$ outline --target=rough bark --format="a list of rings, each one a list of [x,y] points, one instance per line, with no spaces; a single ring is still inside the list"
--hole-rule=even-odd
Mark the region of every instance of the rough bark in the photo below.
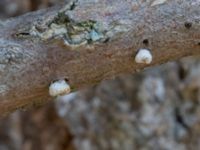
[[[200,108],[200,59],[192,57],[193,58],[182,59],[181,61],[173,62],[146,70],[141,73],[138,73],[134,75],[124,76],[111,81],[104,82],[88,90],[76,93],[56,101],[58,114],[66,121],[70,131],[74,136],[73,140],[77,150],[153,150],[189,150],[195,150],[200,149],[200,128],[199,124],[200,120],[199,116]]]
[[[99,1],[89,0],[74,0],[65,5],[53,7],[52,8],[31,13],[6,21],[1,21],[0,38],[0,113],[2,115],[21,107],[42,102],[51,99],[48,95],[48,86],[53,80],[66,78],[74,91],[98,83],[102,80],[108,79],[124,73],[133,73],[150,65],[139,65],[134,62],[134,58],[139,48],[147,48],[151,50],[153,55],[153,61],[151,65],[159,64],[186,56],[200,54],[200,4],[199,0],[187,1],[189,0],[165,0],[160,3],[155,3],[158,1],[144,1],[138,2],[135,0],[130,1],[114,0],[103,0]]]

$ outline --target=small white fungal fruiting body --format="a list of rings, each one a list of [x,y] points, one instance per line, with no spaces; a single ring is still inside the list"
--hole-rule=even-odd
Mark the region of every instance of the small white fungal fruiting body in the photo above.
[[[137,53],[135,57],[135,61],[136,63],[149,64],[151,63],[153,58],[151,53],[150,50],[146,49],[140,49]]]
[[[52,83],[51,84],[49,88],[49,95],[54,97],[58,96],[62,96],[70,93],[71,91],[69,84],[64,80],[59,80],[57,81],[56,81]]]

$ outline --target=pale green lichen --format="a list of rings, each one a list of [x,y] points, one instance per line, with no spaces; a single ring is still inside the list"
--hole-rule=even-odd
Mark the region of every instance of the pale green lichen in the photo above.
[[[59,36],[58,37],[63,35],[67,33],[66,27],[63,25],[58,25],[53,23],[53,24],[50,25],[49,29],[44,32],[40,33],[35,27],[36,26],[32,27],[32,28],[30,32],[30,35],[37,36],[41,38],[43,40],[47,40],[51,38],[55,37]]]
[[[46,41],[51,40],[49,39],[62,40],[66,45],[75,46],[79,46],[85,44],[89,44],[105,42],[109,41],[109,39],[113,38],[116,34],[124,32],[126,32],[127,28],[125,24],[117,23],[113,21],[110,25],[106,25],[103,23],[99,21],[93,20],[87,20],[79,22],[72,19],[68,16],[69,12],[74,10],[77,5],[78,0],[72,0],[62,9],[58,13],[52,20],[42,24],[42,25],[37,24],[33,25],[31,29],[29,29],[28,35],[29,35],[35,39]],[[24,32],[22,35],[24,36]]]
[[[102,37],[103,39],[103,34],[99,34],[97,31],[93,30],[90,32],[91,41],[92,40],[93,41],[97,41],[101,39]]]
[[[58,14],[54,19],[48,26],[48,28],[47,30],[43,32],[39,32],[34,25],[30,31],[30,35],[41,38],[42,40],[46,40],[54,38],[55,39],[63,39],[66,45],[77,45],[90,43],[102,40],[104,40],[104,33],[100,30],[99,26],[100,27],[96,21],[90,20],[79,22],[78,23],[68,18],[68,17],[63,11],[62,13],[58,13]]]

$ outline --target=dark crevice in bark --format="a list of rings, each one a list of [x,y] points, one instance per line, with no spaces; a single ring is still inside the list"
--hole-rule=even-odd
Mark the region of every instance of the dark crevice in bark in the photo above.
[[[181,126],[187,130],[189,130],[189,126],[185,123],[184,119],[181,115],[181,114],[178,109],[179,108],[175,108],[175,116],[176,122],[180,124]]]
[[[143,42],[144,45],[147,46],[149,45],[149,40],[148,39],[144,39]]]
[[[185,22],[185,26],[188,30],[189,29],[192,27],[192,23],[190,22]]]

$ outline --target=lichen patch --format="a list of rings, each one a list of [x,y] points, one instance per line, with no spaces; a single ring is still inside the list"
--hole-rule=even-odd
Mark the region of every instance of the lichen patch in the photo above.
[[[73,0],[56,14],[51,20],[45,23],[37,23],[37,22],[29,29],[28,36],[30,35],[30,38],[33,38],[38,41],[43,40],[41,41],[56,40],[62,40],[64,44],[69,46],[71,47],[75,47],[88,44],[101,43],[105,42],[110,41],[111,38],[115,37],[116,34],[124,32],[127,30],[126,23],[114,22],[114,21],[108,25],[103,22],[96,20],[89,19],[80,22],[75,20],[72,18],[70,18],[70,15],[78,5],[78,1],[77,0]]]
[[[39,31],[34,25],[30,31],[30,35],[34,37],[38,37],[43,40],[56,39],[61,39],[68,45],[79,45],[83,43],[87,43],[89,44],[93,42],[101,41],[105,40],[105,35],[100,28],[97,22],[93,20],[89,20],[81,22],[76,22],[71,19],[70,20],[66,14],[62,12],[63,13],[59,13],[49,25],[46,25],[49,27],[44,31]]]

